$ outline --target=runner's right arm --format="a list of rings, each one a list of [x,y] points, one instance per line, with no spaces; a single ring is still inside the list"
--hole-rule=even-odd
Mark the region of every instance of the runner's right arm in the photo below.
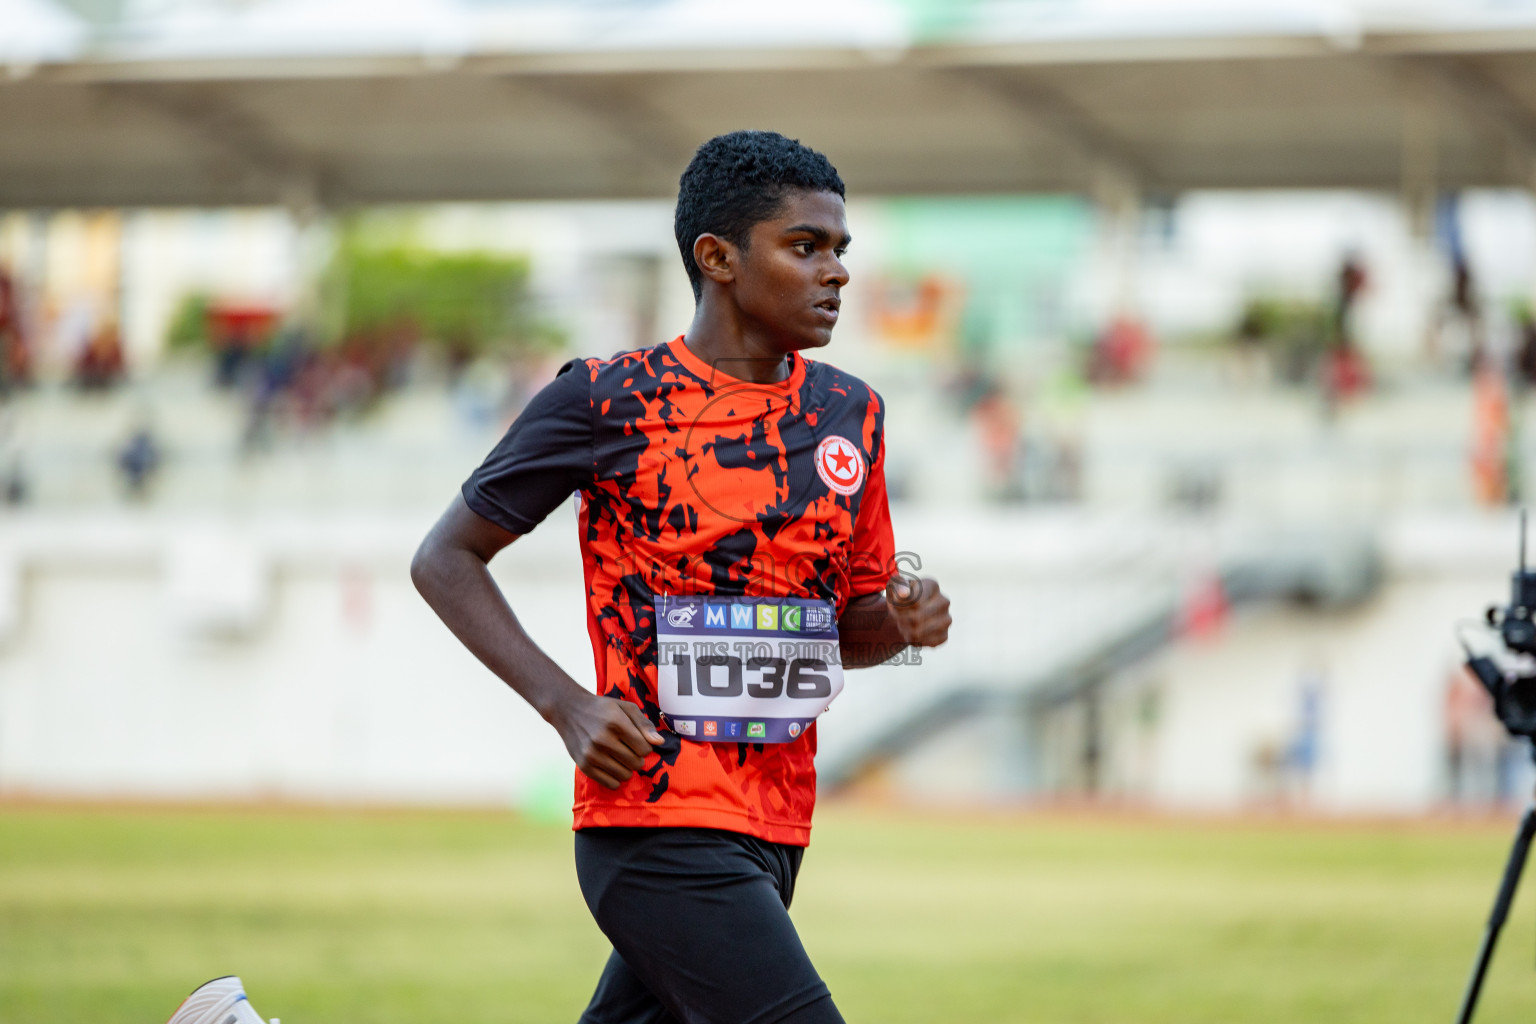
[[[465,646],[554,726],[580,771],[611,790],[626,782],[661,738],[637,705],[594,695],[570,678],[526,634],[488,571],[489,559],[519,536],[528,533],[576,490],[590,484],[593,472],[589,375],[581,359],[565,364],[554,380],[533,397],[492,452],[466,482],[460,494],[423,541],[412,562],[412,579],[427,602]]]
[[[619,788],[663,740],[638,707],[626,701],[597,697],[569,676],[533,642],[521,626],[487,568],[489,560],[517,536],[474,513],[458,496],[419,546],[411,565],[412,579],[420,593],[459,640],[493,672],[532,705],[558,731],[573,760],[586,775],[610,789]]]

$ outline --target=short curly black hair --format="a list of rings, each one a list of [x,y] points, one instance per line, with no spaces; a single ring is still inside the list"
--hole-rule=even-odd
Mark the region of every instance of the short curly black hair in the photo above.
[[[824,155],[776,132],[743,130],[714,137],[701,145],[681,176],[674,221],[676,240],[697,301],[702,295],[702,274],[693,257],[693,244],[702,233],[713,233],[745,249],[752,225],[776,216],[787,194],[793,190],[832,192],[845,198],[845,186],[837,171]]]

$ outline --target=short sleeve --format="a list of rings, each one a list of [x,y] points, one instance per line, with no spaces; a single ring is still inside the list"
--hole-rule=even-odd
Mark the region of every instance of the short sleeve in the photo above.
[[[590,376],[584,361],[574,359],[562,367],[554,380],[535,395],[484,461],[465,482],[461,492],[466,503],[476,514],[515,534],[527,534],[578,489],[589,483],[593,476],[592,429],[590,402]]]
[[[851,544],[852,554],[849,567],[849,597],[857,597],[884,590],[894,570],[895,547],[884,473],[884,439],[870,469],[855,524]]]

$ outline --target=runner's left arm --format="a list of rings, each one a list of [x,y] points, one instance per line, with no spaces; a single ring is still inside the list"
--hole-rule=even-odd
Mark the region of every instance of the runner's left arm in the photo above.
[[[854,596],[847,602],[838,622],[841,658],[844,668],[870,667],[891,659],[910,646],[938,646],[947,640],[950,623],[949,602],[934,579],[920,579],[893,570],[897,562],[884,473],[885,449],[882,437],[871,465],[851,539],[848,584]]]

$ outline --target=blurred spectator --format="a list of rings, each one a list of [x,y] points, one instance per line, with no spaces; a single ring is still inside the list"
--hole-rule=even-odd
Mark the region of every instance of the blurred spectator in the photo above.
[[[1025,430],[1022,412],[1004,385],[990,373],[973,364],[961,370],[948,384],[948,390],[971,424],[981,458],[983,473],[982,489],[987,499],[1004,503],[1076,501],[1082,497],[1082,463],[1080,447],[1072,436]]]
[[[1446,771],[1448,797],[1455,804],[1494,802],[1501,794],[1501,751],[1507,742],[1502,726],[1494,715],[1491,697],[1465,667],[1459,666],[1451,672],[1446,684],[1444,711]]]
[[[242,449],[248,452],[265,447],[270,443],[273,419],[283,398],[290,390],[305,352],[304,338],[301,332],[291,329],[279,336],[264,354],[254,383],[245,427],[242,436]]]
[[[1250,300],[1245,306],[1234,336],[1237,350],[1236,368],[1238,381],[1245,385],[1260,384],[1268,380],[1271,374],[1268,342],[1273,332],[1273,325],[1269,316],[1269,308],[1266,304]]]
[[[1174,465],[1168,480],[1167,499],[1171,506],[1190,513],[1204,513],[1215,509],[1220,503],[1223,490],[1222,468],[1218,464],[1202,461]]]
[[[1524,387],[1536,386],[1536,318],[1529,303],[1522,303],[1514,310],[1517,382]]]
[[[1451,289],[1436,314],[1428,340],[1428,353],[1432,363],[1450,362],[1462,373],[1473,374],[1484,364],[1487,352],[1485,319],[1473,274],[1466,257],[1458,252],[1453,254]]]
[[[1470,457],[1470,468],[1475,497],[1484,505],[1496,506],[1506,503],[1512,496],[1511,426],[1506,388],[1502,375],[1490,365],[1485,365],[1476,372],[1473,383],[1473,423]]]
[[[18,506],[25,503],[29,495],[29,482],[26,476],[20,439],[20,434],[15,413],[0,406],[0,503],[11,506]]]
[[[1297,685],[1297,715],[1293,729],[1285,748],[1284,757],[1290,792],[1299,799],[1306,800],[1311,796],[1320,759],[1327,686],[1327,672],[1318,664],[1311,664],[1301,670]]]
[[[117,466],[121,474],[127,496],[133,500],[143,500],[148,494],[150,484],[160,468],[162,461],[161,445],[156,437],[149,417],[145,414],[135,427],[117,455]]]
[[[1370,384],[1369,369],[1357,343],[1355,327],[1359,299],[1369,285],[1369,275],[1361,258],[1354,252],[1346,256],[1339,269],[1330,348],[1322,369],[1322,386],[1326,411],[1331,415],[1344,403],[1368,388]]]
[[[270,340],[256,345],[236,344],[226,350],[220,375],[231,374],[249,388],[250,406],[241,445],[248,452],[268,446],[274,433],[283,428],[312,429],[341,418],[361,416],[384,395],[409,384],[418,342],[414,327],[404,322],[397,326],[356,333],[331,346],[317,347],[303,327],[288,327]]]
[[[1208,571],[1200,573],[1189,581],[1181,598],[1176,620],[1175,630],[1176,636],[1200,639],[1212,637],[1223,629],[1228,619],[1230,607],[1225,587],[1218,572]]]
[[[4,395],[12,389],[29,383],[31,379],[31,364],[28,340],[24,332],[18,290],[14,280],[5,267],[0,266],[0,395]]]
[[[1530,788],[1521,784],[1522,777],[1526,775],[1531,762],[1530,745],[1532,741],[1527,737],[1514,738],[1505,733],[1501,737],[1495,760],[1495,781],[1494,802],[1502,807],[1517,804],[1530,794]]]
[[[1144,323],[1138,319],[1122,315],[1114,318],[1095,340],[1090,353],[1090,359],[1087,376],[1090,381],[1099,384],[1119,385],[1137,382],[1144,376],[1153,348],[1152,338]]]
[[[1076,439],[1064,435],[1026,436],[1023,440],[1019,474],[1022,499],[1033,502],[1068,502],[1080,500],[1082,496],[1081,451]]]
[[[1326,411],[1332,414],[1343,404],[1369,388],[1371,381],[1369,367],[1357,348],[1352,345],[1336,347],[1331,350],[1322,368],[1322,386]]]
[[[212,304],[207,309],[207,332],[214,353],[215,385],[227,389],[237,387],[243,380],[246,369],[254,360],[277,318],[276,311],[270,308],[229,304]]]
[[[986,491],[994,499],[1006,502],[1021,501],[1024,496],[1021,477],[1022,438],[1018,411],[1001,386],[991,382],[972,406],[971,415],[978,434],[986,469]]]
[[[1453,270],[1453,285],[1451,299],[1451,309],[1472,327],[1470,348],[1468,354],[1468,370],[1476,370],[1483,353],[1483,348],[1480,328],[1482,320],[1481,311],[1474,288],[1470,267],[1464,257],[1456,260]]]
[[[1296,716],[1282,733],[1260,736],[1250,752],[1255,797],[1282,806],[1304,806],[1311,801],[1322,750],[1322,740],[1328,682],[1325,671],[1319,664],[1303,666],[1298,678],[1296,693]]]
[[[1246,380],[1255,370],[1264,376],[1273,375],[1288,385],[1304,385],[1316,380],[1321,365],[1332,347],[1337,312],[1318,304],[1254,294],[1246,300],[1234,337],[1243,352],[1241,373]]]
[[[95,331],[77,357],[73,370],[73,383],[83,391],[103,391],[111,389],[121,381],[125,372],[124,356],[120,334],[115,324],[107,324]]]
[[[24,468],[19,459],[8,463],[0,471],[0,501],[9,506],[19,506],[25,503],[29,496],[29,485]]]
[[[1335,344],[1340,347],[1354,347],[1355,341],[1354,321],[1359,299],[1369,285],[1369,276],[1363,261],[1358,253],[1352,252],[1345,256],[1338,273],[1338,290],[1335,301],[1334,332]]]

